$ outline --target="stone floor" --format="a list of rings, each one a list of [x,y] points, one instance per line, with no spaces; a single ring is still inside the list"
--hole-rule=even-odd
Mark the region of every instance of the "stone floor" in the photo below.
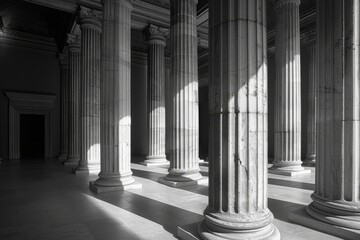
[[[159,240],[176,239],[177,226],[199,222],[202,218],[202,213],[207,204],[207,185],[201,185],[176,189],[157,183],[158,177],[165,176],[167,169],[158,167],[146,167],[139,164],[132,164],[135,179],[143,184],[143,189],[122,192],[104,193],[100,195],[94,195],[89,191],[88,182],[96,179],[96,175],[75,175],[71,173],[71,169],[64,167],[55,160],[40,160],[36,161],[23,160],[19,161],[4,161],[0,166],[0,240],[7,240],[33,240],[87,239],[111,240],[154,239]],[[276,218],[275,222],[285,240],[296,239],[316,240],[325,239],[329,240],[337,238],[293,224],[288,222],[288,214],[310,203],[310,196],[314,187],[314,168],[311,175],[290,177],[284,176],[269,175],[269,206]],[[206,166],[202,167],[203,175],[207,175],[207,168]]]

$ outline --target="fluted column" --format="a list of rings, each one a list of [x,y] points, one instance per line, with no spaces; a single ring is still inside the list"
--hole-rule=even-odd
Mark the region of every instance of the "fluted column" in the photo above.
[[[316,156],[316,125],[317,103],[317,87],[318,83],[317,78],[316,49],[316,40],[310,40],[307,44],[309,59],[308,70],[309,68],[308,81],[308,103],[307,126],[307,155],[304,163],[310,165],[314,165]]]
[[[295,175],[305,173],[310,173],[310,170],[306,170],[302,167],[301,154],[301,88],[300,65],[300,33],[299,10],[300,0],[276,0],[275,6],[276,12],[276,72],[275,95],[275,146],[273,166],[268,172],[289,175]]]
[[[61,148],[60,153],[58,157],[59,161],[63,162],[67,159],[68,155],[69,125],[69,59],[68,54],[59,54],[58,57],[60,65],[61,97]]]
[[[80,57],[81,46],[80,37],[78,36],[68,34],[68,40],[69,44],[68,48],[69,54],[69,62],[70,84],[69,119],[69,148],[68,159],[63,163],[66,165],[77,165],[80,159],[80,126],[79,122],[80,112],[80,81],[81,55]]]
[[[170,32],[171,44],[170,48],[171,54],[170,102],[171,106],[169,107],[170,125],[169,129],[170,133],[170,138],[169,157],[170,163],[169,174],[163,179],[159,179],[160,182],[172,186],[176,186],[178,182],[193,184],[202,177],[199,171],[198,155],[199,147],[199,132],[198,121],[199,117],[198,108],[198,84],[197,53],[197,27],[196,23],[197,9],[197,0],[171,0],[171,15]]]
[[[318,75],[319,81],[319,113],[317,117],[317,150],[315,190],[312,196],[313,201],[306,210],[314,218],[326,223],[322,230],[326,231],[337,226],[360,230],[360,150],[359,146],[360,126],[360,2],[356,0],[318,0],[318,7],[319,34],[318,38],[319,60],[319,71]],[[348,239],[360,239],[359,231],[354,235],[342,235],[342,231],[335,230],[338,236]]]
[[[91,189],[97,192],[112,191],[142,187],[132,178],[131,165],[131,111],[130,96],[131,90],[130,86],[131,60],[130,56],[131,52],[131,15],[132,5],[130,0],[103,0],[103,20],[102,24],[103,28],[101,52],[101,83],[100,87],[101,91],[100,95],[101,101],[101,118],[100,122],[101,136],[101,169],[98,180],[90,183]]]
[[[210,0],[209,4],[210,58],[209,106],[210,112],[209,179],[209,204],[204,213],[205,219],[199,227],[199,232],[203,239],[280,239],[279,231],[273,224],[273,215],[267,207],[267,128],[268,111],[267,102],[267,65],[266,0],[246,0],[242,1],[232,0]]]
[[[148,62],[148,105],[147,109],[148,113],[148,154],[145,161],[142,163],[145,165],[162,165],[167,163],[165,152],[165,132],[166,134],[165,125],[165,60],[166,30],[153,25],[150,25],[147,29],[147,39],[149,47]]]
[[[81,144],[80,156],[81,156],[79,164],[75,172],[80,173],[100,172],[100,45],[101,23],[100,17],[101,12],[89,9],[85,7],[81,7],[80,14],[81,42],[81,65],[80,114]]]

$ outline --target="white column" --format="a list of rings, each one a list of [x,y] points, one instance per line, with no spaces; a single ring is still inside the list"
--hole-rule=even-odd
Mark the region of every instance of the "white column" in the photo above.
[[[69,128],[69,58],[68,54],[59,54],[58,56],[60,67],[61,94],[61,148],[60,153],[58,157],[59,161],[62,162],[66,160],[68,156]]]
[[[199,167],[198,159],[199,143],[199,133],[198,120],[199,116],[198,101],[198,94],[197,43],[197,0],[171,0],[171,27],[170,31],[171,45],[171,55],[170,102],[168,111],[171,111],[169,120],[170,124],[169,130],[170,138],[169,156],[170,164],[169,173],[164,179],[160,178],[159,181],[170,186],[178,186],[186,184],[198,184],[197,180],[202,178]]]
[[[148,104],[147,108],[148,114],[148,154],[145,160],[142,164],[149,166],[156,165],[162,165],[170,163],[166,160],[165,147],[165,135],[166,131],[165,124],[165,52],[166,38],[167,30],[151,25],[146,29],[147,35],[147,40],[149,48],[148,61]]]
[[[81,63],[80,116],[81,142],[80,159],[79,166],[76,168],[75,173],[81,173],[100,172],[100,45],[101,23],[100,17],[101,12],[83,7],[81,7],[80,14],[81,42]]]
[[[70,95],[69,100],[69,148],[68,159],[63,163],[66,165],[77,165],[80,159],[80,126],[79,122],[80,112],[80,73],[81,59],[80,55],[81,47],[80,37],[78,36],[68,34],[68,38],[69,46],[68,45],[69,57],[70,89],[69,92]]]
[[[276,72],[275,95],[275,125],[274,129],[275,141],[275,146],[273,166],[269,171],[271,173],[283,174],[292,176],[311,172],[310,170],[306,170],[302,167],[301,154],[301,88],[300,65],[300,27],[299,10],[300,0],[276,0],[275,6],[276,12]]]
[[[309,59],[308,70],[309,68],[308,81],[308,103],[307,126],[307,156],[305,160],[305,164],[311,165],[315,165],[316,153],[316,125],[317,103],[317,89],[318,83],[317,79],[316,50],[316,40],[312,39],[307,44]]]
[[[329,233],[344,239],[360,239],[360,150],[359,146],[360,128],[360,2],[356,0],[318,0],[318,36],[317,40],[318,52],[318,78],[319,84],[318,99],[316,167],[315,190],[311,197],[313,201],[306,209],[310,216],[293,214],[291,220],[311,228]]]
[[[131,170],[131,110],[130,97],[131,89],[130,87],[131,79],[130,75],[131,71],[131,15],[132,5],[130,0],[103,0],[103,20],[102,25],[103,27],[101,61],[101,118],[100,122],[101,134],[101,170],[99,174],[99,178],[94,182],[90,182],[90,188],[97,193],[101,192],[140,188],[141,184],[135,182]]]
[[[246,0],[242,1],[232,0],[210,0],[209,4],[210,58],[209,106],[210,111],[209,180],[209,204],[204,213],[205,219],[199,227],[199,233],[203,239],[280,239],[280,233],[272,222],[274,217],[267,205],[267,163],[268,159],[267,146],[267,121],[268,117],[267,96],[267,61],[266,0]]]

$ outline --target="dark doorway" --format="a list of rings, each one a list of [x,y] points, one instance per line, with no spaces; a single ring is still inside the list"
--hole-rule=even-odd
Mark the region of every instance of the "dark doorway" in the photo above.
[[[21,159],[43,159],[45,155],[45,115],[24,114],[20,114],[20,155]]]

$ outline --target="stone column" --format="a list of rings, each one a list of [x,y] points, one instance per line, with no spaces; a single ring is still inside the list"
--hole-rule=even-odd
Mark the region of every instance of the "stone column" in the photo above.
[[[59,54],[58,57],[60,65],[61,97],[61,149],[58,158],[60,162],[64,162],[67,158],[68,157],[69,127],[69,59],[67,54]]]
[[[312,217],[306,217],[293,214],[291,220],[309,227],[335,235],[344,239],[360,239],[360,150],[359,146],[360,124],[360,2],[356,0],[318,0],[318,8],[318,62],[319,66],[318,71],[319,88],[317,124],[317,148],[315,190],[312,196],[313,201],[307,208],[307,213]]]
[[[100,122],[101,138],[101,170],[99,174],[99,178],[94,182],[90,182],[90,188],[97,193],[101,192],[140,188],[141,184],[135,182],[135,180],[132,176],[131,167],[131,108],[130,99],[131,87],[130,89],[131,79],[130,75],[131,71],[131,15],[132,5],[130,0],[103,0],[103,27],[101,53],[101,83],[100,87],[101,91],[100,95],[101,99],[101,118]]]
[[[75,171],[75,173],[83,173],[100,172],[100,45],[101,23],[100,17],[101,12],[83,7],[81,7],[80,16],[81,40],[81,83],[80,106],[81,110],[80,117],[81,141],[80,160],[79,165]]]
[[[70,87],[69,94],[70,92],[69,103],[69,148],[68,159],[63,163],[66,165],[77,165],[80,159],[80,126],[79,122],[80,110],[80,75],[81,59],[80,55],[81,47],[80,37],[78,36],[68,34],[68,40],[69,44],[68,48],[69,54],[69,61],[70,83]]]
[[[317,103],[317,87],[318,83],[317,78],[316,49],[316,41],[313,39],[307,43],[308,52],[309,56],[309,62],[308,69],[309,67],[308,82],[308,103],[307,126],[307,156],[304,162],[307,165],[315,166],[316,150],[316,125]]]
[[[170,48],[171,54],[170,102],[171,106],[169,106],[170,116],[170,142],[169,157],[170,163],[169,174],[164,178],[159,179],[160,182],[174,187],[186,184],[198,184],[197,180],[202,178],[200,172],[198,159],[199,145],[199,130],[198,121],[199,117],[198,100],[198,96],[197,41],[197,0],[171,0],[171,15],[170,32],[171,44]]]
[[[166,131],[165,124],[165,60],[166,30],[152,25],[147,28],[147,38],[149,47],[148,64],[148,105],[147,109],[148,113],[148,155],[142,164],[149,166],[156,165],[162,165],[170,163],[166,160],[165,147],[165,135]]]
[[[300,33],[299,10],[300,0],[276,0],[275,6],[276,12],[276,28],[275,32],[276,36],[276,72],[275,95],[275,125],[274,129],[275,141],[275,146],[273,166],[269,171],[271,173],[283,174],[292,176],[311,172],[310,170],[306,170],[302,167],[301,154],[301,88],[300,65]]]
[[[246,0],[242,1],[232,0],[209,0],[210,59],[209,106],[210,112],[209,181],[209,204],[204,213],[205,219],[199,227],[199,233],[203,239],[280,239],[280,233],[272,222],[274,217],[267,205],[267,121],[268,117],[267,108],[267,55],[266,0]]]

